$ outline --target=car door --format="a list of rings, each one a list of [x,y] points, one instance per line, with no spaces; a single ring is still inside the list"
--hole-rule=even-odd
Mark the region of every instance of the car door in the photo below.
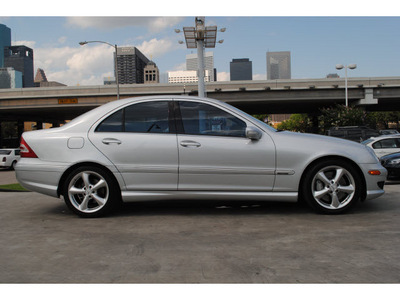
[[[177,139],[175,131],[175,123],[173,119],[172,106],[172,101],[149,101],[132,104],[121,109],[107,117],[98,125],[91,129],[89,134],[89,138],[92,142],[116,167],[122,175],[128,190],[176,190],[178,179],[178,160]]]
[[[400,139],[398,138],[386,138],[388,139],[383,139],[373,143],[372,148],[373,146],[374,151],[378,157],[381,157],[385,155],[397,152],[400,152]]]
[[[178,101],[179,107],[178,112],[179,116],[177,124],[179,157],[179,179],[178,190],[253,191],[272,191],[275,177],[275,146],[268,134],[263,133],[260,140],[251,140],[245,137],[246,127],[253,124],[214,104],[208,104],[189,100],[187,101]]]

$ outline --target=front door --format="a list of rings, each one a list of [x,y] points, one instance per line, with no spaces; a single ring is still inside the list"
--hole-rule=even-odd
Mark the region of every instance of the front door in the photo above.
[[[179,162],[179,190],[228,191],[272,191],[275,178],[275,148],[272,139],[264,132],[260,140],[254,141],[245,137],[246,127],[252,124],[221,107],[194,101],[178,101],[182,121],[178,136]]]

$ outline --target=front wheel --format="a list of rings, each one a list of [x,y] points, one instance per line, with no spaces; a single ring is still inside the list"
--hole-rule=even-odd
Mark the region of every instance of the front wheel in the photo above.
[[[352,208],[357,202],[361,195],[363,187],[362,181],[355,169],[349,162],[334,159],[320,162],[313,166],[305,175],[303,183],[302,192],[304,198],[309,205],[318,212],[329,214],[336,214],[344,212]]]
[[[82,217],[99,217],[111,212],[117,203],[120,196],[119,190],[115,181],[107,172],[97,167],[88,166],[84,166],[77,169],[68,176],[65,182],[63,190],[63,194],[66,204],[73,212]]]

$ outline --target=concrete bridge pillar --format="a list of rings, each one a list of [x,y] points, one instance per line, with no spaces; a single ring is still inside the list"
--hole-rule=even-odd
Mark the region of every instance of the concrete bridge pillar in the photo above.
[[[364,93],[366,98],[358,100],[356,103],[358,105],[369,105],[378,104],[378,99],[376,99],[373,97],[373,93],[374,89],[372,88],[365,88]]]

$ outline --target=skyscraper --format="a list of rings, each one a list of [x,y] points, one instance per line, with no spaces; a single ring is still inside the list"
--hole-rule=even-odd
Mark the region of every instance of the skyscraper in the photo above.
[[[267,79],[269,80],[280,79],[291,79],[291,62],[290,51],[283,51],[279,52],[267,52]]]
[[[149,59],[145,56],[135,47],[118,47],[116,52],[117,58],[118,78],[119,84],[125,84],[144,83],[144,69],[149,61]]]
[[[23,87],[34,87],[34,80],[33,57],[33,51],[31,48],[24,46],[6,46],[4,49],[4,67],[11,67],[18,71],[22,72],[23,80]]]
[[[0,68],[0,89],[18,88],[22,88],[22,73],[13,69],[14,68]]]
[[[210,74],[210,81],[215,81],[216,79],[214,75],[214,61],[213,52],[206,52],[204,55],[204,65],[205,63],[204,69],[209,71],[208,72],[209,76]],[[190,71],[193,70],[198,71],[198,61],[197,54],[190,54],[186,56],[186,70]]]
[[[230,62],[230,79],[231,81],[240,80],[252,80],[252,62],[247,58],[244,58],[240,59],[232,59],[232,62]]]
[[[159,70],[155,63],[153,61],[149,61],[145,68],[144,67],[145,78],[144,83],[158,83],[160,82],[159,77]]]
[[[4,47],[9,46],[11,46],[11,29],[6,26],[2,24],[0,24],[0,68],[4,67]]]

